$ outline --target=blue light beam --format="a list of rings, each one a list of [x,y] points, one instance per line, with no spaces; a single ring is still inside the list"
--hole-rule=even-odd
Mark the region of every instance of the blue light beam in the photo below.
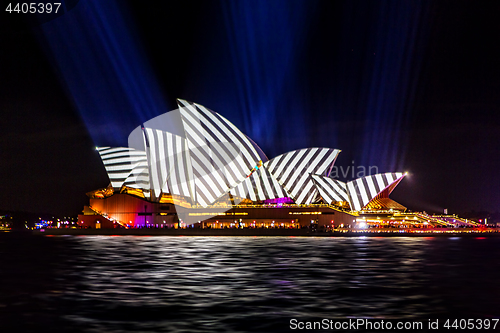
[[[115,146],[126,145],[128,133],[139,124],[169,110],[152,70],[142,51],[142,46],[134,37],[131,21],[113,0],[108,1],[89,0],[81,2],[72,10],[60,17],[41,26],[38,34],[53,64],[58,70],[67,91],[84,121],[96,145],[110,145]]]
[[[266,1],[222,1],[225,29],[229,43],[230,52],[237,93],[237,118],[244,119],[239,126],[262,147],[272,155],[279,153],[276,149],[278,141],[290,139],[289,133],[294,133],[294,138],[303,138],[294,143],[307,146],[306,134],[302,118],[305,114],[300,110],[293,110],[293,105],[290,105],[290,96],[296,88],[299,56],[303,53],[309,17],[316,7],[305,1]],[[281,142],[281,149],[287,149],[295,145]],[[294,116],[290,117],[291,112]]]

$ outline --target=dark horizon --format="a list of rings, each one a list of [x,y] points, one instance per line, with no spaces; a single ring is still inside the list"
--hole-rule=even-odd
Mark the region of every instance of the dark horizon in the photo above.
[[[109,181],[95,146],[126,145],[128,133],[142,122],[175,108],[175,98],[181,98],[201,104],[223,115],[257,143],[269,158],[291,150],[309,147],[328,147],[342,150],[335,165],[346,167],[350,165],[378,166],[379,172],[410,172],[390,197],[413,210],[435,212],[498,211],[500,175],[499,141],[500,137],[500,48],[498,44],[500,4],[494,2],[452,1],[377,1],[366,3],[311,1],[234,2],[204,1],[181,4],[108,3],[81,0],[67,13],[42,25],[31,26],[18,15],[2,12],[0,42],[4,50],[2,54],[0,105],[2,112],[0,135],[0,169],[2,176],[0,209],[75,216],[88,201],[85,193],[108,185]]]

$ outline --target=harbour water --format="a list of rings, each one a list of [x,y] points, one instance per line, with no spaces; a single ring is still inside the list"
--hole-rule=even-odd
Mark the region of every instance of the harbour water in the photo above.
[[[361,318],[424,320],[435,318],[500,318],[500,267],[498,259],[500,239],[477,237],[389,237],[275,237],[67,236],[55,237],[10,234],[0,234],[0,318],[3,332],[142,332],[147,331],[170,332],[290,332],[290,319],[306,320]]]

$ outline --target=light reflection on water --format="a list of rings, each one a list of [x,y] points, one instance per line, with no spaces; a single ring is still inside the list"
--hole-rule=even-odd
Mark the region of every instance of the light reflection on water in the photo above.
[[[478,253],[478,242],[498,251],[498,239],[476,241],[472,239],[400,238],[203,237],[124,237],[87,236],[45,239],[45,247],[55,243],[58,247],[53,259],[57,261],[53,273],[53,283],[44,285],[33,296],[42,306],[53,310],[62,324],[85,332],[142,331],[147,330],[171,332],[251,332],[264,331],[275,332],[288,331],[290,318],[330,319],[352,317],[407,318],[435,318],[439,316],[464,315],[471,309],[478,312],[476,316],[498,315],[498,297],[477,294],[486,291],[498,295],[499,288],[483,275],[495,261]],[[481,299],[484,306],[479,309],[473,302]],[[497,270],[490,278],[500,277]],[[55,314],[48,310],[45,315],[49,317]]]

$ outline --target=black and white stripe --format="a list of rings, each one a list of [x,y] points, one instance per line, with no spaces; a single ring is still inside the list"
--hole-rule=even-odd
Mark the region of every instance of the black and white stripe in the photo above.
[[[278,156],[263,164],[268,170],[278,181],[291,196],[292,199],[298,204],[308,204],[314,199],[317,192],[310,174],[323,175],[329,171],[340,151],[341,150],[326,148],[307,148],[289,152]]]
[[[337,202],[344,201],[349,202],[349,198],[347,192],[347,184],[338,180],[323,176],[315,175],[311,175],[319,192],[321,196],[326,202],[327,204],[331,204],[333,202]]]
[[[312,191],[311,191],[309,196],[305,199],[304,203],[309,204],[313,203],[319,200],[319,193],[317,189],[316,188]]]
[[[263,167],[262,167],[255,171],[247,178],[237,186],[230,191],[232,195],[242,198],[247,198],[253,201],[259,201],[279,198],[288,197],[287,193],[273,176]]]
[[[397,173],[387,173],[368,176],[356,179],[347,183],[347,188],[351,203],[351,208],[354,210],[361,210],[374,198],[392,184],[400,181],[405,175],[399,172]]]
[[[201,205],[206,206],[214,202],[220,197],[229,191],[230,188],[236,186],[237,182],[233,177],[234,176],[232,168],[233,162],[228,165],[224,165],[222,161],[213,154],[213,150],[210,148],[217,144],[209,146],[195,146],[190,142],[188,140],[188,147],[191,159],[192,169],[195,182],[195,201]]]
[[[115,189],[119,189],[124,185],[135,188],[142,189],[149,189],[149,180],[148,163],[145,151],[136,150],[132,148],[124,147],[96,147],[99,153],[104,165],[112,186]]]
[[[248,138],[226,119],[200,105],[178,99],[179,108],[190,153],[196,187],[196,200],[200,205],[205,206],[214,202],[220,197],[236,186],[247,178],[260,161],[260,157]]]
[[[198,146],[201,146],[216,142],[225,143],[230,143],[238,150],[234,151],[230,151],[218,149],[213,152],[216,154],[220,154],[226,163],[237,160],[236,158],[242,155],[238,162],[238,172],[244,175],[242,180],[248,176],[260,160],[258,153],[246,135],[245,135],[229,121],[220,115],[200,105],[178,99],[178,102],[185,131],[189,138],[187,138]]]
[[[157,129],[145,128],[143,133],[147,139],[146,144],[148,150],[148,154],[150,170],[150,180],[156,196],[162,193],[167,193],[189,197],[194,197],[194,183],[190,156],[186,139],[169,132],[162,131]]]

